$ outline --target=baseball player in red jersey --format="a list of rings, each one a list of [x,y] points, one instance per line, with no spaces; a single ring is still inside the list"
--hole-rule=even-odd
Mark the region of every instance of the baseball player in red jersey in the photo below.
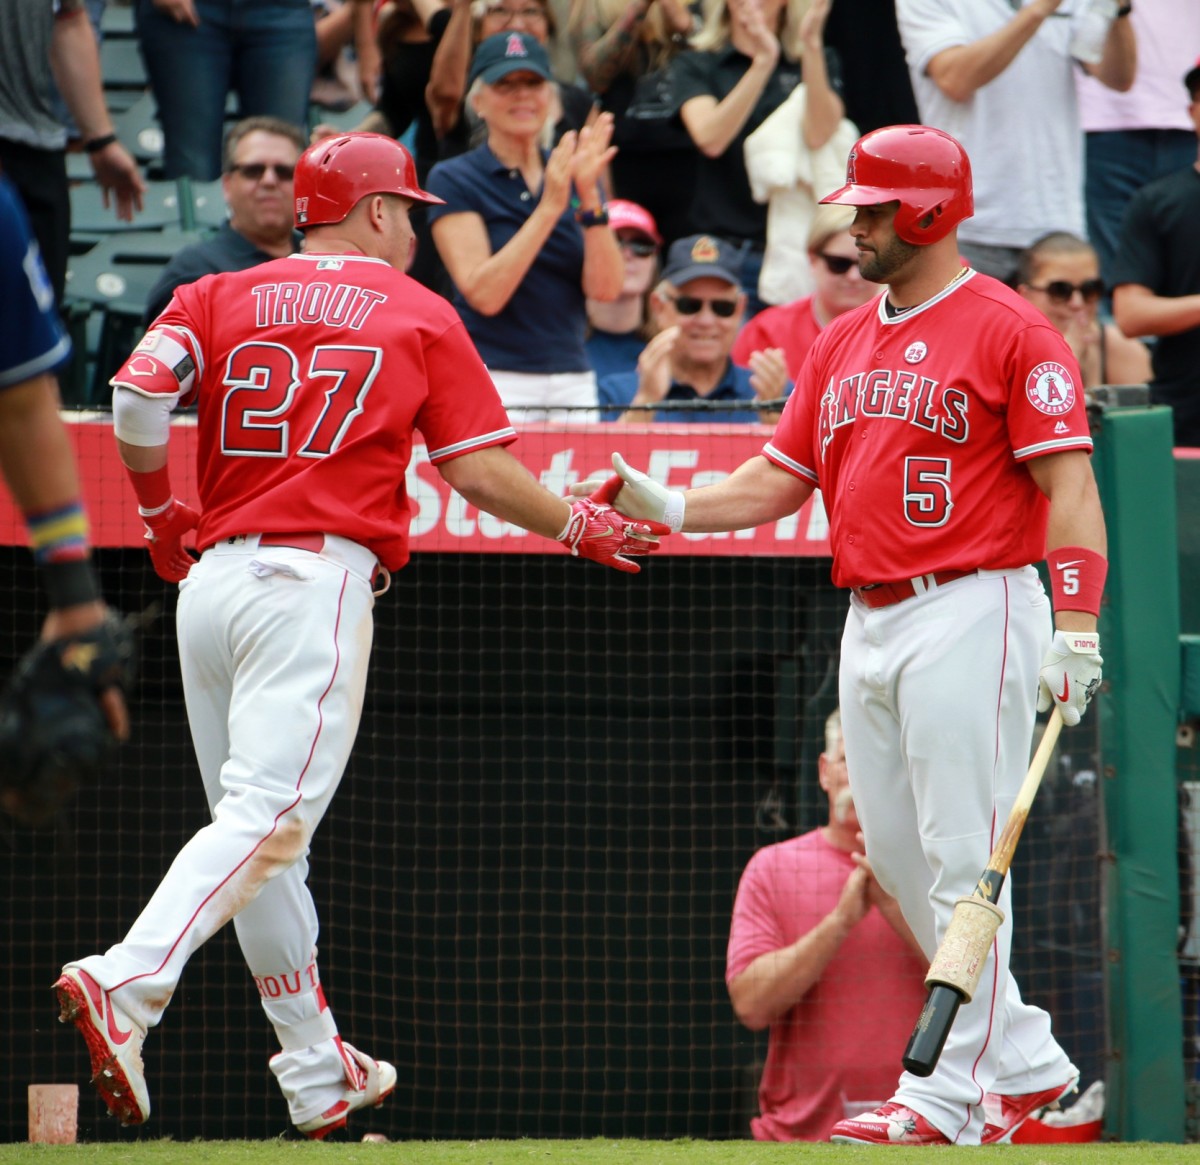
[[[1041,314],[1001,283],[961,265],[954,228],[973,212],[969,162],[959,143],[938,129],[896,125],[863,136],[850,154],[847,184],[824,200],[857,207],[852,230],[863,276],[887,286],[887,294],[832,321],[817,340],[776,431],[762,451],[719,484],[678,494],[613,458],[619,473],[598,492],[625,513],[692,531],[736,530],[791,516],[819,486],[829,515],[834,582],[851,590],[841,652],[840,695],[850,779],[870,861],[881,885],[896,898],[925,952],[932,958],[959,896],[972,891],[1027,770],[1036,706],[1060,705],[1065,724],[1076,724],[1101,676],[1096,616],[1106,571],[1104,522],[1088,455],[1091,448],[1078,368],[1066,342]],[[1023,1002],[1008,969],[1012,923],[1004,922],[974,1001],[960,1011],[934,1074],[923,1079],[904,1072],[889,1104],[834,1127],[832,1140],[887,1145],[1006,1141],[1029,1113],[1071,1091],[1079,1074],[1052,1036],[1049,1016]],[[1033,563],[1048,553],[1056,623]],[[1011,920],[1008,882],[1001,905]]]
[[[147,1029],[158,1023],[191,953],[230,919],[282,1050],[269,1061],[299,1132],[322,1139],[356,1110],[380,1102],[395,1088],[396,1069],[344,1043],[323,993],[316,960],[317,916],[306,881],[308,845],[336,790],[356,734],[364,696],[375,597],[408,558],[405,477],[415,427],[424,435],[433,465],[469,503],[529,530],[563,541],[571,552],[631,572],[665,528],[627,521],[595,502],[572,505],[542,487],[504,448],[516,437],[482,362],[450,305],[403,274],[412,242],[411,205],[438,201],[419,188],[412,159],[402,146],[378,134],[351,134],[325,139],[302,155],[295,174],[296,225],[305,233],[305,252],[239,272],[211,276],[181,288],[113,379],[115,432],[145,522],[150,554],[160,576],[179,583],[178,638],[187,712],[213,821],[186,844],[125,938],[105,953],[68,963],[56,985],[63,1020],[75,1023],[89,1047],[95,1083],[110,1110],[126,1125],[143,1122],[151,1110],[140,1051]],[[166,466],[171,410],[197,403],[199,514],[173,496]],[[195,527],[198,562],[181,543]]]

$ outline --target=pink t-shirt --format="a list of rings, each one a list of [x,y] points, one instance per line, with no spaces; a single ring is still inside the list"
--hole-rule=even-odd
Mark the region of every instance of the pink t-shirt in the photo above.
[[[876,909],[871,909],[843,942],[818,981],[797,1005],[770,1026],[767,1059],[759,1089],[760,1115],[750,1123],[756,1140],[825,1141],[833,1125],[847,1114],[847,1102],[884,1102],[893,1095],[901,1069],[900,1059],[925,998],[924,977],[928,965],[911,950]],[[831,912],[854,865],[850,855],[831,846],[818,829],[796,838],[760,849],[751,859],[742,875],[734,907],[727,959],[726,982],[734,978],[759,956],[795,943]]]

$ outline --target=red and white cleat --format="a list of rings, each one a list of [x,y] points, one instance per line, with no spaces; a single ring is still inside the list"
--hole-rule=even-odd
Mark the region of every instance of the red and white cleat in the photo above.
[[[146,1033],[127,1016],[90,974],[76,966],[67,965],[54,986],[60,1006],[60,1022],[73,1023],[84,1037],[91,1058],[92,1082],[111,1113],[124,1125],[141,1124],[149,1117],[151,1107],[145,1080],[141,1051]]]
[[[948,1138],[919,1114],[904,1105],[889,1102],[872,1111],[838,1122],[832,1129],[830,1139],[833,1143],[885,1145],[950,1145]]]
[[[1067,1083],[1036,1092],[1013,1096],[989,1094],[985,1101],[987,1117],[981,1143],[985,1145],[997,1143],[1010,1143],[1015,1132],[1030,1117],[1041,1108],[1060,1108],[1059,1102],[1063,1097],[1076,1090],[1078,1077],[1074,1077]]]
[[[344,1127],[350,1114],[363,1108],[380,1105],[394,1090],[397,1080],[395,1067],[388,1062],[375,1060],[346,1043],[341,1043],[346,1070],[346,1087],[341,1099],[322,1113],[297,1125],[298,1130],[310,1139],[321,1140],[337,1129]]]

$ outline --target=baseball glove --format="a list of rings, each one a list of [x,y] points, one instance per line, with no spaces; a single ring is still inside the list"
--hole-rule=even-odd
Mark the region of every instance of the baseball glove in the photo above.
[[[133,679],[135,656],[133,622],[111,614],[91,631],[35,644],[21,659],[0,701],[0,806],[20,823],[32,826],[46,825],[71,798],[77,788],[97,775],[109,750],[117,741],[112,713],[104,706],[111,703],[114,688],[123,693]]]

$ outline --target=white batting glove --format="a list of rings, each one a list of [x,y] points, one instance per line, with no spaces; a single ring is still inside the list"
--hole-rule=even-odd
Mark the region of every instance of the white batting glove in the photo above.
[[[1055,632],[1052,644],[1044,658],[1039,673],[1038,712],[1045,712],[1055,705],[1059,707],[1064,725],[1073,726],[1078,724],[1085,709],[1101,681],[1103,660],[1099,653],[1099,635],[1095,632],[1065,632],[1060,630]]]
[[[614,453],[612,459],[613,467],[624,484],[614,505],[629,517],[660,522],[668,526],[674,534],[680,531],[683,523],[685,504],[684,494],[679,491],[673,491],[653,480],[643,472],[628,465],[619,453]]]
[[[591,479],[573,484],[570,488],[570,496],[589,497],[597,503],[611,505],[621,514],[630,518],[660,522],[669,527],[672,533],[678,533],[682,527],[685,507],[685,498],[682,492],[669,490],[641,471],[629,466],[619,453],[614,453],[612,459],[616,475],[608,479]]]

